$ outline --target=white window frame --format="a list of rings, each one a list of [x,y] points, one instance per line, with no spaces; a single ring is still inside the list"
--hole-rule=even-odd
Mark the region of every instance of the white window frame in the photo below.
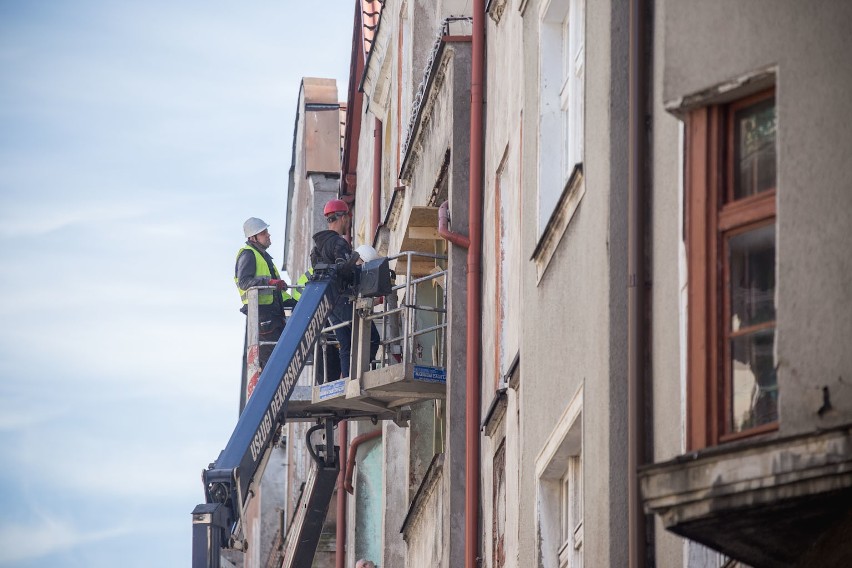
[[[581,386],[570,402],[536,460],[536,530],[537,540],[535,565],[544,568],[581,568],[583,564],[583,506],[582,423],[583,390]]]
[[[548,0],[542,3],[539,16],[540,31],[539,64],[540,96],[539,105],[538,237],[542,236],[574,169],[583,163],[584,146],[585,0]]]

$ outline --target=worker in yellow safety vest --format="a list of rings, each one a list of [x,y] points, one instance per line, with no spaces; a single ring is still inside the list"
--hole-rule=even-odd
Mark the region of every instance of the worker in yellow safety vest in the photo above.
[[[234,280],[242,302],[241,312],[247,315],[248,303],[247,289],[257,286],[274,286],[276,289],[263,289],[258,291],[258,312],[259,338],[261,342],[273,342],[278,340],[285,326],[285,306],[296,303],[286,291],[287,285],[281,278],[271,256],[267,251],[272,242],[268,229],[269,225],[259,218],[251,217],[244,222],[243,229],[247,242],[237,253]],[[260,346],[258,356],[261,369],[265,365],[274,348],[272,344]],[[246,351],[244,347],[244,359],[243,370],[245,383]],[[249,333],[246,329],[246,342]],[[242,392],[245,397],[245,384]]]

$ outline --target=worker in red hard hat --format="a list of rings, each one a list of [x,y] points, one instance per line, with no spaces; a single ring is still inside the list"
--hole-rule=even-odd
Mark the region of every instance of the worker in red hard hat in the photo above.
[[[349,207],[343,200],[335,199],[325,204],[324,213],[328,228],[313,235],[315,245],[311,253],[311,263],[313,267],[319,263],[334,264],[339,261],[347,261],[353,253],[350,243],[343,236],[348,235],[351,227],[351,217]],[[339,344],[341,377],[349,377],[350,365],[351,341],[351,326],[335,329],[335,336]],[[329,321],[334,325],[352,321],[352,304],[347,300],[340,301],[329,316]],[[375,357],[380,339],[376,328],[372,325],[371,334],[371,359]]]
[[[311,253],[311,264],[315,265],[320,262],[332,264],[339,260],[347,260],[352,252],[351,244],[343,237],[349,234],[351,226],[351,217],[348,205],[343,200],[334,199],[325,204],[324,213],[328,228],[313,235],[315,246]]]

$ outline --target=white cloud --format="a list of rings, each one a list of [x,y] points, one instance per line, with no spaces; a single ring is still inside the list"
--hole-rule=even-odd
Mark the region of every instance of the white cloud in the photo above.
[[[0,218],[0,237],[18,237],[25,234],[30,238],[36,238],[63,229],[82,224],[95,224],[107,221],[116,222],[141,216],[148,212],[148,208],[141,204],[119,203],[107,203],[78,204],[74,206],[53,209],[50,205],[23,209],[16,211],[6,210]]]
[[[63,413],[56,409],[40,407],[29,402],[25,402],[20,400],[12,400],[2,399],[0,402],[0,432],[9,431],[27,430],[55,419]]]
[[[194,495],[196,500],[203,497],[199,471],[213,460],[226,443],[237,420],[237,392],[232,389],[230,399],[218,403],[161,389],[159,393],[142,396],[118,384],[84,396],[56,397],[57,418],[33,424],[21,424],[4,439],[4,460],[7,475],[13,472],[38,495],[55,493],[89,503],[89,507],[97,507],[97,503],[162,504]]]
[[[25,524],[4,522],[0,523],[0,566],[22,561],[39,558],[84,545],[90,545],[130,533],[130,527],[114,527],[91,531],[83,531],[79,529],[80,524],[44,515],[38,523]]]

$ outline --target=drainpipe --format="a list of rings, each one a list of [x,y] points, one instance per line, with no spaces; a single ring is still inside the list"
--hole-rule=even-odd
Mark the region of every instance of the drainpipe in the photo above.
[[[345,473],[345,468],[341,467],[338,474],[336,507],[337,505],[336,522],[335,568],[345,568],[346,538],[346,522],[347,494],[344,489]],[[338,427],[338,434],[339,456],[345,456],[347,451],[348,429],[348,425],[346,420],[340,420]]]
[[[445,201],[440,205],[438,215],[439,221],[438,228],[438,232],[443,238],[457,246],[464,248],[470,248],[470,241],[467,236],[452,231],[448,229],[449,220],[448,201]]]
[[[480,301],[481,273],[483,174],[483,111],[485,0],[473,0],[470,132],[469,209],[469,224],[470,246],[468,250],[467,299],[466,411],[465,524],[465,568],[477,568],[480,495],[480,422],[481,408],[480,359],[481,309]]]
[[[645,234],[645,165],[647,153],[645,140],[646,132],[644,125],[646,108],[645,75],[645,24],[646,8],[644,0],[631,0],[629,10],[629,109],[628,144],[629,148],[628,197],[628,454],[628,568],[643,568],[645,564],[645,521],[639,488],[638,467],[644,463],[644,445],[645,439],[644,412],[645,298],[644,238]]]
[[[372,197],[371,224],[371,235],[375,236],[378,227],[380,222],[381,213],[380,209],[381,199],[382,150],[382,121],[378,118],[374,118],[374,141],[373,164],[373,185],[371,199]]]
[[[374,439],[382,436],[382,429],[380,428],[356,437],[351,441],[349,448],[349,454],[345,469],[345,474],[344,489],[350,494],[354,494],[354,490],[352,483],[357,452],[360,445]]]

